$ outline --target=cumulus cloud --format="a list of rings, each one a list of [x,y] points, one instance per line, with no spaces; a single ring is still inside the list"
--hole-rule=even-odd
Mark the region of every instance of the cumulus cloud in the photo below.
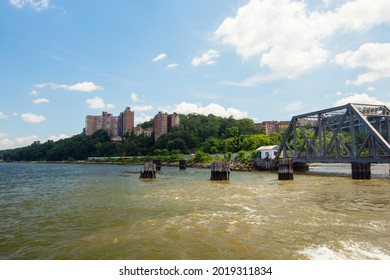
[[[194,57],[192,60],[191,64],[196,67],[198,66],[205,65],[211,65],[216,64],[215,58],[217,58],[221,55],[220,54],[217,50],[211,49],[202,54],[202,55]]]
[[[9,117],[6,115],[2,112],[0,112],[0,119],[6,119]]]
[[[51,140],[55,142],[56,141],[63,139],[65,139],[71,137],[65,134],[61,134],[59,135],[53,135],[48,138],[48,140]]]
[[[390,44],[369,43],[361,45],[358,50],[354,51],[349,51],[342,53],[338,54],[335,58],[336,64],[352,69],[361,68],[365,68],[369,71],[364,73],[357,76],[356,80],[352,81],[347,81],[347,84],[360,85],[366,83],[371,83],[383,78],[390,77]]]
[[[141,102],[142,100],[139,98],[137,93],[131,93],[131,94],[130,98],[133,103]]]
[[[22,8],[26,6],[29,6],[38,11],[41,11],[47,9],[49,6],[49,0],[9,0],[10,5],[11,4],[17,8]]]
[[[248,117],[248,113],[244,111],[244,112],[234,108],[225,108],[219,104],[211,103],[205,106],[198,104],[183,102],[173,106],[163,107],[158,110],[162,110],[160,111],[175,112],[185,114],[195,113],[205,115],[212,114],[218,116],[225,117],[229,117],[231,116],[237,119],[240,119]]]
[[[17,137],[13,139],[10,139],[6,133],[0,133],[0,150],[19,147],[29,145],[33,143],[35,141],[39,140],[39,137],[37,135]],[[65,134],[59,134],[61,135],[57,135],[49,136],[47,140],[57,141],[63,139],[71,137]]]
[[[111,109],[115,107],[115,105],[111,104],[107,104],[105,103],[103,98],[99,97],[95,97],[90,99],[89,100],[88,98],[86,102],[89,108],[96,109]]]
[[[75,91],[90,92],[98,90],[103,90],[103,87],[96,85],[92,82],[81,82],[83,83],[78,83],[74,85],[68,86],[64,85],[64,88],[70,90]]]
[[[153,59],[152,61],[155,62],[162,60],[166,58],[167,58],[167,54],[163,53],[161,53],[154,58]]]
[[[379,100],[374,97],[370,97],[368,94],[364,93],[354,93],[349,96],[336,101],[335,106],[341,106],[349,103],[366,104],[383,105],[390,106],[390,102],[387,103]]]
[[[15,142],[12,140],[6,137],[9,136],[5,133],[1,133],[0,131],[0,150],[2,150],[10,148],[15,145]]]
[[[89,92],[101,90],[105,89],[102,86],[96,85],[92,82],[80,82],[82,83],[77,83],[73,85],[50,83],[36,84],[35,87],[40,88],[50,87],[52,89],[63,89],[73,91]]]
[[[34,99],[32,102],[36,104],[45,103],[49,103],[49,100],[44,98],[37,98],[39,99]]]
[[[144,113],[139,114],[141,115],[137,114],[135,117],[135,123],[142,123],[148,121],[149,121],[155,117],[153,116],[147,115]]]
[[[278,0],[251,0],[249,3],[239,8],[235,16],[226,18],[215,32],[216,38],[224,44],[233,46],[237,54],[245,60],[255,56],[260,58],[260,63],[261,68],[269,69],[272,73],[277,73],[282,77],[293,79],[305,72],[326,62],[329,58],[329,52],[325,47],[326,41],[337,32],[361,31],[390,20],[390,6],[387,0],[377,0],[374,6],[370,1],[362,0],[350,1],[341,6],[334,11],[309,11],[306,1]],[[324,5],[328,5],[330,1],[324,1]]]
[[[31,113],[24,113],[20,115],[22,119],[23,120],[27,122],[35,123],[39,123],[47,119],[44,116]]]
[[[38,136],[36,135],[31,135],[33,136],[21,137],[17,137],[15,140],[15,142],[19,145],[21,145],[32,144],[33,142],[38,140]]]

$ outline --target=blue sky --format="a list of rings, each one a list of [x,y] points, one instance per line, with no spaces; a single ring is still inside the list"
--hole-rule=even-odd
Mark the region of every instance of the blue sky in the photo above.
[[[84,127],[86,114],[100,115],[103,110],[117,115],[129,105],[135,112],[136,124],[148,120],[159,111],[186,113],[214,114],[219,116],[240,118],[249,117],[258,122],[266,120],[290,120],[291,116],[350,102],[390,104],[390,2],[386,0],[301,0],[214,0],[206,1],[184,0],[101,1],[83,0],[2,0],[0,4],[0,94],[0,150],[28,145],[37,140],[59,139],[80,133]]]

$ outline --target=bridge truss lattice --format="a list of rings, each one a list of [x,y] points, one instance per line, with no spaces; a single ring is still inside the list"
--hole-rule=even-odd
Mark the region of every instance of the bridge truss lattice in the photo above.
[[[351,163],[356,162],[379,163],[390,163],[390,111],[388,107],[384,105],[348,104],[346,105],[327,109],[300,115],[293,116],[285,133],[283,139],[276,157],[292,158],[294,162],[309,163],[319,162],[330,163]]]

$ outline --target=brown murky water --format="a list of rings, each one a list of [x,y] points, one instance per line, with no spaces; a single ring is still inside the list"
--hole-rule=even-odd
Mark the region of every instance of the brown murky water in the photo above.
[[[277,173],[256,173],[232,172],[228,182],[209,181],[210,170],[188,168],[184,171],[171,167],[164,167],[155,180],[140,180],[137,174],[123,172],[140,170],[141,166],[28,164],[0,164],[0,259],[197,259],[201,260],[216,259],[390,259],[390,178],[387,165],[373,166],[373,180],[358,181],[341,174],[350,172],[350,167],[341,165],[313,166],[308,174],[295,174],[294,181],[277,181]]]

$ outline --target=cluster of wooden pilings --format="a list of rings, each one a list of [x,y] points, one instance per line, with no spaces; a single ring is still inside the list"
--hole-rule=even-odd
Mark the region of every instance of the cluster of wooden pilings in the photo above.
[[[140,172],[140,178],[145,179],[155,179],[156,177],[156,164],[151,162],[147,163],[145,163],[144,168],[144,170]]]
[[[352,179],[356,179],[359,180],[364,179],[362,180],[367,180],[371,179],[371,164],[369,163],[357,162],[353,162],[352,164],[351,162],[352,175]]]
[[[210,167],[211,171],[211,175],[210,180],[229,180],[230,174],[230,167],[228,162],[218,161],[211,163]]]
[[[294,180],[293,163],[291,158],[280,158],[278,164],[279,164],[278,171],[278,180]]]

